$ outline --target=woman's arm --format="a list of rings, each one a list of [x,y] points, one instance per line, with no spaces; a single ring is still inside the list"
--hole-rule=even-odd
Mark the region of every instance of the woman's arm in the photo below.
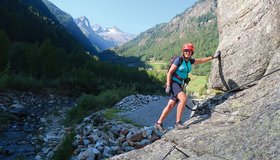
[[[207,57],[199,59],[195,59],[194,65],[195,64],[199,64],[204,63],[216,58],[219,58],[221,54],[221,51],[216,51],[218,52],[214,53],[214,55],[210,57]]]
[[[177,66],[174,64],[172,64],[167,74],[167,79],[166,83],[167,81],[166,85],[169,86],[171,86],[171,79],[173,74],[176,70],[178,66]]]
[[[194,65],[195,64],[199,64],[207,62],[213,59],[213,57],[211,56],[209,57],[207,57],[199,59],[195,59]]]

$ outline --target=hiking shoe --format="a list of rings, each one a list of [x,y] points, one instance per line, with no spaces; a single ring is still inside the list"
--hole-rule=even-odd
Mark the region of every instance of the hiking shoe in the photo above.
[[[176,122],[175,127],[175,129],[180,130],[189,128],[188,124],[187,126],[183,125],[181,121],[178,122]]]
[[[155,123],[154,128],[158,130],[163,133],[166,133],[168,131],[163,127],[162,123]]]

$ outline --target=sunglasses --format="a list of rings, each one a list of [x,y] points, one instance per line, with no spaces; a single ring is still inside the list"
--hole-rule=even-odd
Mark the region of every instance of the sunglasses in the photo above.
[[[187,49],[185,50],[183,51],[185,52],[192,52],[192,50]]]

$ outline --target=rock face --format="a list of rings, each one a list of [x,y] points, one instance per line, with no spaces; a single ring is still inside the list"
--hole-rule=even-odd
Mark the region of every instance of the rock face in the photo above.
[[[213,61],[210,83],[213,88],[231,89],[256,79],[257,80],[265,74],[278,67],[270,62],[275,59],[275,55],[279,54],[280,48],[280,21],[278,17],[280,16],[280,10],[279,1],[273,0],[268,0],[260,1],[250,0],[245,3],[242,0],[232,1],[219,0],[218,5],[218,11],[219,41],[219,45],[218,49],[222,51],[222,59],[218,65],[218,61]]]
[[[280,68],[280,25],[279,21],[280,13],[280,1],[274,0],[250,0],[246,1],[234,0],[220,0],[218,3],[218,16],[220,39],[220,44],[218,48],[223,53],[220,62],[213,61],[212,70],[210,77],[210,86],[216,88],[225,90],[235,88],[251,81],[256,80],[255,85],[247,86],[244,90],[215,96],[201,103],[199,108],[200,114],[205,114],[192,119],[190,129],[178,131],[173,130],[164,135],[161,139],[146,147],[113,157],[110,159],[163,159],[166,155],[168,159],[187,159],[186,155],[191,159],[279,159],[280,153],[280,71],[274,73],[261,79],[261,77],[275,70]],[[180,151],[174,148],[175,145]]]

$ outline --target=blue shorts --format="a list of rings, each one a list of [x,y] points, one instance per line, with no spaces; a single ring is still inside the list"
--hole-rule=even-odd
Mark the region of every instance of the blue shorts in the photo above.
[[[171,90],[171,94],[169,98],[170,99],[174,100],[176,102],[180,101],[179,100],[177,96],[178,94],[179,93],[183,91],[183,89],[181,85],[173,81],[172,80]]]

